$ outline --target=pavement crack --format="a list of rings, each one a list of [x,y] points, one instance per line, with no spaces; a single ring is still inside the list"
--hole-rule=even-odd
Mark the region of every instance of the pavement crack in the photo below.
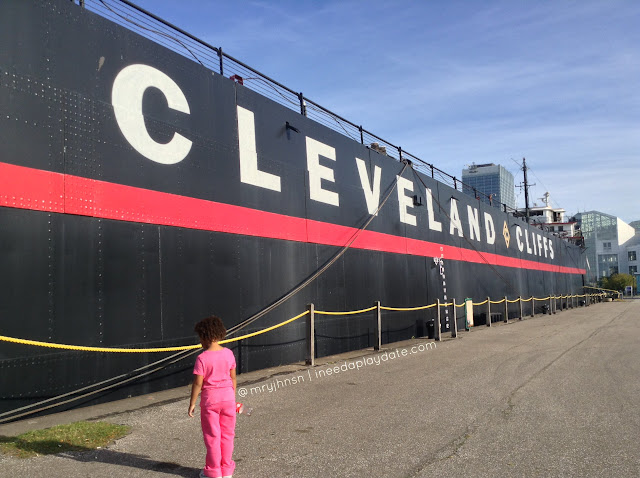
[[[470,424],[468,425],[465,431],[431,454],[415,467],[405,478],[413,478],[417,477],[426,469],[434,464],[458,455],[460,451],[481,425],[475,420]]]
[[[510,393],[507,399],[507,406],[501,410],[501,414],[505,419],[509,419],[513,410],[515,407],[514,398],[517,393],[532,381],[543,373],[563,357],[574,349],[591,339],[603,330],[608,327],[615,321],[623,316],[627,312],[625,310],[611,319],[606,323],[596,328],[593,332],[583,339],[567,349],[542,368],[536,372]]]

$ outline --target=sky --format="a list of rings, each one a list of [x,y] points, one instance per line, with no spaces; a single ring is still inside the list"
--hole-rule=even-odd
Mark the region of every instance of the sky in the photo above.
[[[570,216],[580,211],[599,210],[627,221],[640,220],[640,42],[640,1],[580,1],[403,1],[321,1],[133,0],[138,5],[215,46],[328,109],[456,177],[469,164],[497,163],[514,173],[516,185],[523,181],[520,163],[525,157],[529,166],[530,200],[542,205],[541,196],[548,190],[554,207],[563,207]],[[524,207],[524,193],[516,187],[518,206]]]

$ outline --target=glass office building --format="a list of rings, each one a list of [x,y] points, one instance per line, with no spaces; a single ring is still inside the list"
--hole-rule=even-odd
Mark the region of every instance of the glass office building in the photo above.
[[[580,225],[583,236],[588,263],[586,279],[588,283],[595,283],[598,279],[610,276],[615,273],[633,273],[637,258],[628,251],[634,251],[629,246],[634,243],[635,229],[617,217],[596,211],[577,213],[576,218]]]
[[[481,201],[499,208],[503,208],[500,203],[505,203],[510,210],[516,209],[514,182],[514,176],[502,166],[491,163],[477,165],[473,164],[467,169],[463,169],[462,174],[462,181],[465,185],[462,191],[471,196],[476,196],[476,191],[483,194],[477,195]],[[491,201],[487,197],[491,195]]]

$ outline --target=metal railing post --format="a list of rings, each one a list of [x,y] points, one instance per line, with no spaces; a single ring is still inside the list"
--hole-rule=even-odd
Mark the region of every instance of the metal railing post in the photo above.
[[[508,323],[508,303],[507,296],[504,297],[505,305],[505,313],[503,322],[506,323]]]
[[[531,317],[533,318],[535,315],[535,301],[533,296],[531,296]]]
[[[382,331],[381,328],[381,308],[380,301],[375,301],[376,311],[376,323],[377,321],[375,332],[375,339],[374,350],[381,350]]]
[[[440,303],[440,299],[437,299],[437,312],[436,324],[436,329],[434,332],[436,342],[441,340],[441,320]]]
[[[491,327],[491,304],[490,297],[487,297],[487,311],[486,326]]]
[[[298,96],[299,96],[300,108],[301,113],[303,116],[307,116],[306,107],[303,94],[301,91]]]
[[[219,47],[218,49],[219,63],[220,75],[223,76],[224,76],[223,62],[223,52],[222,47]]]
[[[452,338],[458,337],[457,336],[457,320],[456,303],[455,299],[456,298],[452,299],[453,309],[453,325],[451,333]]]
[[[519,320],[523,320],[523,311],[522,296],[519,296],[518,301],[519,299],[519,309],[520,313],[519,316]]]
[[[308,305],[308,309],[309,313],[307,319],[306,335],[307,345],[307,355],[305,363],[308,365],[315,366],[315,343],[314,304],[312,303]]]

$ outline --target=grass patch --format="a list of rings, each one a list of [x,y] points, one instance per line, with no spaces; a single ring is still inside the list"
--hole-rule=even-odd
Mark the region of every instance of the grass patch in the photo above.
[[[65,425],[61,425],[46,429],[28,432],[14,437],[0,436],[0,452],[21,458],[27,458],[39,455],[52,454],[71,451],[86,451],[95,449],[99,447],[103,447],[117,439],[124,437],[130,430],[129,426],[111,424],[104,422],[95,422],[81,421]]]

